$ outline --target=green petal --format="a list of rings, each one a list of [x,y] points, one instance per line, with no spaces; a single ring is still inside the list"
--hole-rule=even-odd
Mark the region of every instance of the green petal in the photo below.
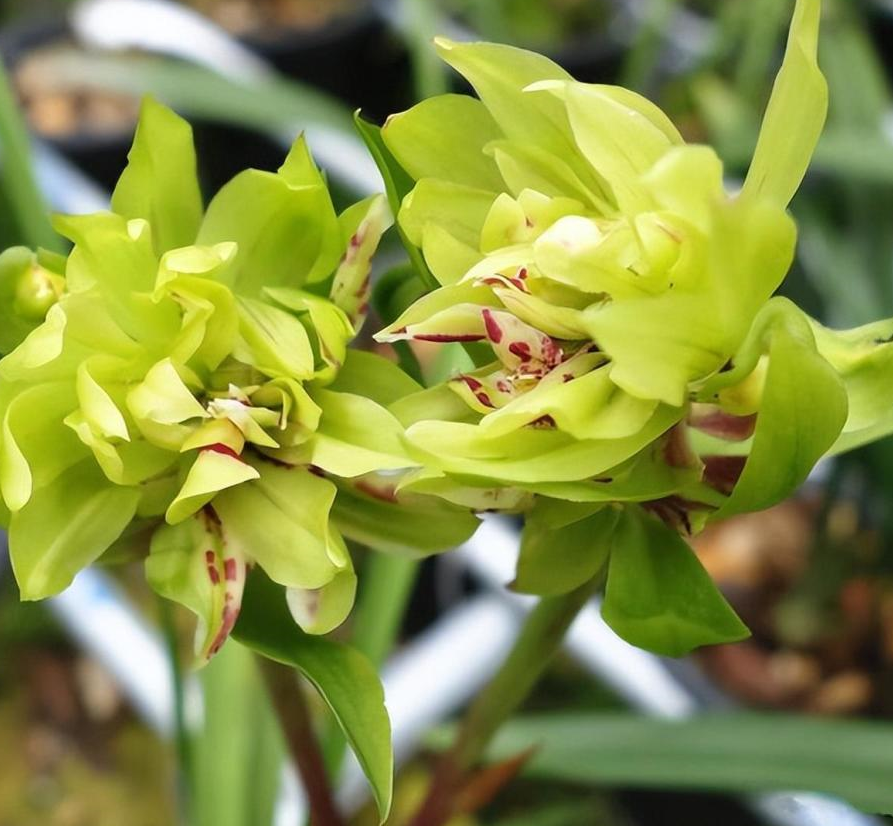
[[[413,338],[436,341],[469,341],[485,339],[485,331],[480,309],[487,306],[495,307],[500,305],[490,288],[469,281],[444,287],[427,294],[410,306],[396,321],[374,336],[377,341],[384,342]]]
[[[357,331],[360,327],[366,315],[370,294],[371,261],[382,235],[391,225],[392,219],[386,198],[382,195],[374,195],[350,207],[339,218],[345,250],[342,260],[336,271],[330,292],[330,297],[334,304],[346,313]]]
[[[420,421],[407,430],[407,439],[421,463],[447,472],[496,479],[508,482],[531,483],[574,481],[595,477],[625,461],[671,427],[682,415],[682,409],[660,406],[650,420],[638,433],[623,439],[597,440],[579,440],[559,431],[529,428],[498,437],[488,437],[479,426],[456,422]]]
[[[197,400],[170,359],[164,359],[156,364],[147,372],[144,380],[129,391],[126,401],[127,407],[138,427],[145,437],[157,445],[173,450],[179,450],[182,443],[191,433],[191,427],[183,423],[193,419],[200,420],[208,417],[208,413]]]
[[[221,276],[221,280],[240,296],[258,297],[264,287],[290,286],[297,287],[323,279],[333,271],[339,260],[341,239],[336,215],[326,186],[312,162],[304,140],[300,136],[278,174],[246,169],[223,187],[210,203],[195,243],[206,245],[229,241],[238,243],[239,252],[233,264]]]
[[[357,584],[357,576],[351,566],[338,571],[330,582],[318,589],[286,588],[286,598],[290,613],[295,621],[307,634],[325,634],[332,631],[343,623],[353,607]],[[344,543],[337,535],[333,535],[333,541]]]
[[[328,390],[365,396],[383,406],[388,406],[407,396],[422,390],[421,386],[394,363],[377,354],[359,350],[350,350],[342,367],[333,383],[328,386]]]
[[[239,316],[239,339],[233,353],[237,359],[251,365],[267,376],[309,379],[314,375],[314,359],[312,347],[306,329],[295,316],[283,310],[258,300],[239,298],[237,304]]]
[[[109,395],[91,374],[88,362],[82,362],[78,368],[76,382],[78,401],[82,413],[86,422],[99,433],[106,437],[114,437],[128,441],[130,437],[123,414]]]
[[[239,320],[235,300],[229,289],[223,285],[204,278],[187,275],[181,275],[164,283],[160,290],[172,297],[181,305],[183,313],[181,327],[178,334],[170,341],[168,351],[171,358],[179,363],[190,364],[205,372],[215,370],[234,348],[239,327]]]
[[[585,185],[566,160],[539,147],[519,140],[500,140],[489,143],[486,152],[491,155],[496,163],[509,191],[516,197],[526,190],[532,190],[551,197],[566,197],[575,199],[601,212],[609,211],[608,205],[598,192]]]
[[[893,322],[889,319],[846,331],[832,331],[810,320],[819,352],[837,371],[844,383],[848,399],[848,417],[842,434],[831,450],[835,453],[844,451],[893,433],[893,407],[886,389],[893,385]]]
[[[495,163],[482,152],[486,144],[502,137],[502,133],[487,109],[480,101],[465,95],[447,94],[425,100],[407,111],[390,117],[382,129],[382,138],[394,157],[413,179],[435,178],[454,183],[499,192],[504,184]]]
[[[66,284],[69,291],[76,293],[97,287],[116,324],[132,339],[161,347],[169,340],[179,323],[179,313],[174,305],[154,303],[151,298],[159,263],[153,248],[150,225],[142,219],[127,220],[110,212],[75,216],[55,216],[54,223],[55,229],[74,242],[75,246],[69,257],[66,269]]]
[[[821,13],[821,0],[797,0],[783,63],[777,76],[764,118],[757,146],[744,186],[743,195],[750,198],[765,199],[782,208],[787,206],[801,183],[824,125],[828,104],[827,84],[817,64],[818,37]]]
[[[47,485],[74,464],[86,457],[87,453],[74,434],[62,424],[63,418],[78,406],[72,383],[61,383],[46,383],[31,387],[4,388],[5,393],[13,393],[4,414],[2,442],[0,446],[0,486],[6,506],[13,511],[19,510],[28,502],[33,489]]]
[[[186,607],[199,618],[195,638],[195,653],[205,660],[216,654],[231,632],[239,615],[246,576],[246,562],[239,552],[224,543],[219,524],[206,514],[197,514],[192,518],[175,525],[163,525],[154,532],[145,566],[147,582],[160,594]]]
[[[9,533],[11,563],[24,600],[36,600],[58,593],[68,586],[78,571],[95,561],[118,537],[134,516],[140,495],[138,488],[111,485],[90,458],[72,467],[47,486],[36,490],[27,505],[12,516]]]
[[[112,195],[112,210],[126,219],[140,218],[149,222],[157,254],[193,243],[202,220],[203,206],[197,178],[196,159],[191,126],[174,112],[147,96],[143,101],[133,145],[128,155],[128,164],[121,176]]]
[[[218,492],[259,478],[258,471],[241,459],[228,453],[211,448],[201,450],[193,463],[179,492],[168,508],[164,518],[171,525],[182,521],[193,514],[213,499]]]
[[[310,338],[317,364],[317,380],[330,381],[334,379],[346,358],[347,346],[356,333],[350,319],[344,310],[331,301],[307,292],[286,288],[276,288],[268,290],[264,293],[282,306],[297,314],[303,324]],[[361,324],[361,315],[357,315],[357,319]],[[354,310],[360,310],[358,304]]]
[[[673,270],[674,287],[659,295],[595,305],[586,315],[591,336],[612,359],[611,375],[615,382],[632,395],[645,399],[659,399],[676,407],[684,402],[690,382],[705,378],[722,367],[739,346],[755,316],[783,278],[794,255],[795,229],[793,222],[781,209],[762,203],[740,200],[716,207],[706,251],[696,230],[689,228],[690,236],[683,241],[679,262]],[[643,329],[650,331],[646,338],[638,333]]]
[[[225,541],[241,549],[247,559],[256,561],[273,580],[288,587],[315,589],[327,585],[346,564],[339,547],[335,547],[328,526],[329,513],[337,490],[332,483],[301,467],[283,467],[258,459],[254,464],[260,475],[255,480],[221,492],[215,497],[213,507],[221,519]]]
[[[614,531],[602,616],[617,634],[631,644],[665,656],[679,657],[700,646],[736,641],[748,637],[748,631],[729,606],[684,540],[653,517],[634,507],[626,507]]]
[[[431,496],[419,495],[409,491],[397,493],[394,489],[395,481],[391,478],[366,477],[351,483],[340,484],[332,515],[339,529],[346,537],[378,551],[417,557],[450,550],[465,542],[477,529],[479,522],[468,507],[457,506]]]
[[[537,386],[499,410],[489,414],[481,422],[481,430],[494,436],[508,433],[549,415],[559,429],[579,439],[620,439],[631,436],[648,423],[657,408],[657,402],[637,399],[620,390],[611,380],[608,369],[597,369],[575,378],[563,365],[559,365],[549,376],[539,382]]]
[[[566,161],[589,189],[600,191],[599,183],[577,151],[563,103],[551,94],[525,91],[531,84],[545,80],[572,80],[566,72],[546,57],[513,47],[489,43],[458,43],[437,37],[435,44],[441,57],[469,81],[505,136],[510,140],[534,146]]]
[[[649,197],[638,177],[650,169],[673,145],[665,133],[639,112],[603,92],[599,87],[568,81],[559,93],[566,104],[568,117],[576,144],[598,175],[607,181],[622,212],[632,213],[649,207]]]
[[[415,464],[407,454],[402,440],[403,428],[393,415],[370,399],[360,396],[319,389],[312,394],[323,411],[317,432],[307,443],[292,450],[282,451],[283,460],[291,463],[312,464],[338,476],[349,478],[378,470],[406,468]]]
[[[437,179],[427,178],[419,181],[404,201],[398,216],[399,224],[412,244],[422,247],[424,227],[430,223],[438,226],[464,245],[474,248],[479,246],[480,232],[497,193],[475,187],[457,184]]]
[[[739,513],[765,509],[787,498],[804,481],[815,464],[838,438],[847,419],[847,396],[844,384],[832,366],[817,352],[812,332],[797,309],[790,304],[791,312],[785,319],[783,315],[767,334],[770,339],[768,350],[769,362],[751,450],[743,471],[730,498],[713,518],[722,518]]]

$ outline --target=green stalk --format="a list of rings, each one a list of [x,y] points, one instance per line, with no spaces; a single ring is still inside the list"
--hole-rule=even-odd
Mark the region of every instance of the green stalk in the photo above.
[[[642,92],[646,91],[653,81],[654,71],[662,52],[664,34],[671,21],[679,0],[650,0],[647,11],[633,44],[624,62],[621,73],[621,85]]]
[[[455,802],[469,772],[483,756],[496,731],[520,706],[544,673],[561,644],[567,630],[579,612],[587,603],[602,580],[599,576],[590,582],[567,594],[555,597],[542,598],[527,618],[511,651],[493,679],[468,709],[461,723],[455,744],[442,758],[436,770],[427,797],[409,826],[443,826],[454,813]]]
[[[177,777],[178,796],[183,823],[191,820],[184,814],[191,811],[194,789],[194,765],[190,735],[185,722],[184,675],[178,647],[178,639],[173,616],[172,605],[167,599],[158,597],[160,627],[171,667],[174,701],[174,739],[178,765]]]
[[[448,88],[444,67],[430,43],[431,39],[439,33],[439,15],[437,5],[429,0],[400,0],[402,14],[406,22],[406,39],[411,57],[415,96],[419,101],[447,92]]]

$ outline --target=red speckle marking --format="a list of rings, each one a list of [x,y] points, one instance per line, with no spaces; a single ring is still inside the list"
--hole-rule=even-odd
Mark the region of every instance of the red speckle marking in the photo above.
[[[225,579],[228,581],[235,581],[237,577],[237,563],[235,558],[228,558],[224,560],[224,569]]]
[[[222,613],[223,618],[223,622],[209,650],[209,657],[217,653],[231,632],[238,618],[239,612],[239,608],[233,609],[228,605],[224,605]]]
[[[356,488],[371,497],[381,501],[393,503],[398,501],[395,488],[392,486],[377,486],[365,480],[360,480],[354,483]]]
[[[531,356],[530,347],[528,343],[520,341],[515,341],[510,344],[508,348],[509,352],[518,357],[521,361],[525,363],[531,360]]]
[[[521,280],[525,280],[528,276],[528,271],[526,267],[521,267],[516,274],[516,278]]]
[[[216,565],[216,558],[214,552],[211,550],[206,550],[205,556],[208,574],[210,580],[213,585],[219,584],[220,578]]]
[[[482,313],[488,338],[494,343],[499,344],[503,337],[503,330],[493,315],[488,309],[483,309]]]
[[[326,474],[322,469],[317,466],[313,465],[308,465],[307,468],[311,473],[321,478],[326,478]]]
[[[476,391],[482,388],[483,385],[479,381],[472,377],[463,375],[464,376],[459,376],[472,391]]]
[[[499,380],[496,384],[497,389],[501,392],[506,393],[511,393],[511,386],[507,381],[503,380]]]
[[[483,336],[470,334],[462,335],[440,334],[429,334],[425,335],[417,335],[413,336],[414,340],[438,343],[459,342],[469,342],[483,340]]]
[[[562,377],[563,382],[566,383],[571,381],[574,379],[574,375],[571,373],[565,373]]]
[[[230,447],[222,443],[215,443],[202,448],[202,451],[210,451],[231,457],[239,461],[243,461],[237,452]]]
[[[476,392],[475,395],[476,399],[483,405],[491,408],[495,407],[487,394],[483,392]]]

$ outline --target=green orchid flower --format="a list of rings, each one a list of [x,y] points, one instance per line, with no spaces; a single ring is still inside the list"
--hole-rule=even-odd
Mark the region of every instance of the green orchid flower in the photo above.
[[[828,90],[816,60],[821,0],[797,0],[785,53],[746,180],[739,192],[725,189],[722,163],[710,147],[686,144],[667,116],[649,101],[624,88],[580,83],[543,56],[498,44],[435,41],[441,57],[471,84],[479,98],[444,94],[390,118],[381,130],[382,164],[413,180],[399,208],[398,225],[415,263],[440,286],[416,301],[376,337],[380,340],[487,344],[493,355],[439,387],[400,400],[390,408],[407,428],[407,443],[423,468],[403,476],[401,488],[478,508],[527,512],[516,588],[546,595],[567,591],[589,580],[608,559],[605,617],[627,640],[675,656],[697,645],[738,638],[746,632],[678,536],[696,532],[709,519],[765,508],[790,495],[823,455],[893,431],[889,406],[876,399],[891,374],[888,324],[843,334],[827,332],[785,299],[773,297],[795,257],[796,227],[786,210],[805,173],[825,120]]]
[[[114,193],[111,212],[55,218],[55,227],[74,244],[67,261],[50,261],[20,249],[0,256],[0,311],[17,320],[3,331],[11,351],[0,362],[0,488],[8,514],[11,561],[24,599],[40,599],[63,590],[78,570],[103,556],[148,547],[146,578],[158,592],[190,608],[198,617],[197,648],[204,658],[218,650],[236,622],[247,572],[255,564],[282,587],[292,615],[305,631],[323,634],[340,624],[351,607],[357,580],[339,523],[351,537],[357,520],[349,503],[332,513],[340,490],[357,498],[378,474],[415,465],[402,444],[403,427],[384,405],[363,394],[356,372],[404,393],[420,389],[383,360],[367,355],[357,367],[346,349],[366,313],[371,257],[391,218],[383,196],[370,197],[339,215],[301,137],[276,173],[249,170],[232,179],[203,210],[190,127],[151,99],[145,104],[128,165]],[[466,537],[477,523],[468,511],[446,506],[434,518],[452,520],[443,546]]]

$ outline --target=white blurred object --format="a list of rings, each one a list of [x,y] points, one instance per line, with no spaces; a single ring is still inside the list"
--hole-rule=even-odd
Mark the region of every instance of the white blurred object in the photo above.
[[[83,44],[99,49],[118,51],[132,49],[172,56],[209,69],[237,82],[246,84],[275,74],[273,67],[218,26],[192,9],[169,0],[82,0],[72,7],[68,16],[73,30]],[[286,147],[290,147],[296,135],[303,130],[318,162],[347,187],[364,196],[382,190],[383,184],[376,166],[357,135],[309,121],[295,124],[294,128],[276,136]]]

